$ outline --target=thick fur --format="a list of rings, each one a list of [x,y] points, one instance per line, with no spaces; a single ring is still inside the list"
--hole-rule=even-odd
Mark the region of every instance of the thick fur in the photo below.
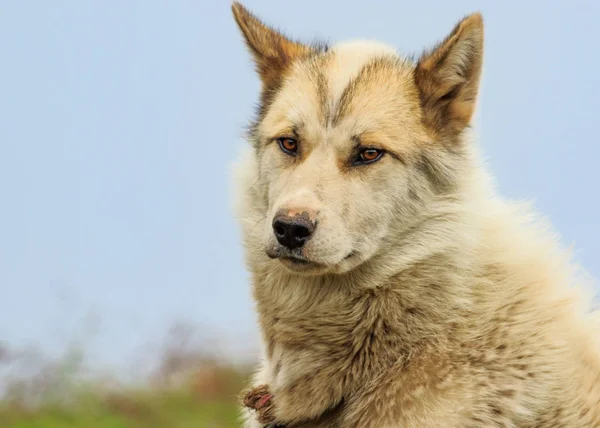
[[[413,61],[400,56],[392,48],[372,42],[351,42],[333,46],[300,44],[265,25],[237,2],[232,11],[249,47],[263,85],[256,121],[249,128],[248,145],[235,169],[235,200],[264,343],[264,356],[252,385],[266,385],[272,397],[274,422],[291,427],[540,427],[600,427],[600,316],[591,313],[588,283],[550,229],[528,206],[501,200],[479,156],[470,125],[474,113],[483,59],[483,20],[478,13],[464,18],[442,42]],[[291,253],[276,242],[272,225],[275,214],[304,212],[319,225],[309,242]],[[351,163],[361,147],[381,149],[385,155],[368,166]],[[298,151],[292,157],[279,148],[278,137],[297,140]],[[253,413],[245,413],[245,427],[260,427]],[[305,261],[296,264],[288,256]]]

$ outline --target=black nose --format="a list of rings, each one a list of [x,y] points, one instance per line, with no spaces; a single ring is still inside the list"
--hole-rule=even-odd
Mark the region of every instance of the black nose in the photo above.
[[[310,238],[314,232],[316,224],[309,219],[307,214],[303,214],[292,217],[283,215],[279,215],[274,218],[273,225],[274,233],[279,243],[291,250],[302,247]]]

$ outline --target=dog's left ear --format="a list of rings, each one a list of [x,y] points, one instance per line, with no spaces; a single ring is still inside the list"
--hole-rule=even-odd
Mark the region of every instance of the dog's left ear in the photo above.
[[[425,125],[436,134],[441,137],[451,137],[455,136],[468,126],[475,110],[482,66],[484,34],[483,18],[478,12],[468,16],[458,23],[450,34],[432,50],[424,53],[419,60],[416,67],[414,76],[420,95]]]
[[[293,61],[312,52],[312,47],[290,40],[279,32],[267,26],[238,2],[233,2],[232,7],[233,15],[245,39],[247,45],[252,55],[257,68],[258,73],[263,83],[263,88],[267,89],[271,88],[279,81]]]

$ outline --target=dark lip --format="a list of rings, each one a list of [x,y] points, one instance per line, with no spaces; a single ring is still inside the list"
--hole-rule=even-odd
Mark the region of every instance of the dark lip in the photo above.
[[[321,266],[321,264],[293,254],[288,253],[290,252],[280,250],[267,251],[267,256],[272,259],[277,259],[283,262],[300,267],[301,266],[305,267],[312,266]]]
[[[277,259],[289,261],[300,264],[307,264],[314,263],[298,254],[282,248],[275,248],[277,249],[267,250],[266,252],[267,256],[272,259]]]
[[[322,264],[304,258],[289,254],[282,254],[282,251],[267,251],[266,253],[269,258],[274,259],[278,259],[282,261],[286,261],[299,266],[303,265],[307,265],[322,266]],[[345,261],[357,255],[357,251],[352,251],[344,257],[341,261]]]
[[[295,257],[291,256],[288,256],[284,257],[280,257],[280,259],[292,262],[292,263],[301,265],[316,264],[316,263],[309,261],[305,259]]]

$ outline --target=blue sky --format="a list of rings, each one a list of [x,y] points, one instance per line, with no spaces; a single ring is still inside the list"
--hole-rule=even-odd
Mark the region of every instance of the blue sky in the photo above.
[[[238,230],[229,208],[228,167],[242,142],[240,136],[253,111],[259,85],[226,1],[181,0],[177,1],[21,1],[0,2],[0,339],[16,345],[35,344],[54,352],[82,330],[82,322],[90,315],[99,321],[89,343],[97,359],[114,365],[132,357],[143,343],[157,340],[171,323],[181,320],[195,323],[206,333],[248,349],[256,339],[253,309],[243,263]],[[270,23],[305,41],[321,37],[333,42],[353,38],[370,38],[385,41],[408,53],[417,52],[444,37],[458,19],[470,11],[482,10],[486,24],[485,68],[479,111],[481,144],[503,195],[531,199],[551,220],[567,244],[574,243],[579,259],[592,274],[600,278],[599,171],[600,145],[597,129],[600,112],[600,81],[598,55],[600,3],[595,1],[545,2],[419,1],[302,1],[248,0],[245,4]]]

